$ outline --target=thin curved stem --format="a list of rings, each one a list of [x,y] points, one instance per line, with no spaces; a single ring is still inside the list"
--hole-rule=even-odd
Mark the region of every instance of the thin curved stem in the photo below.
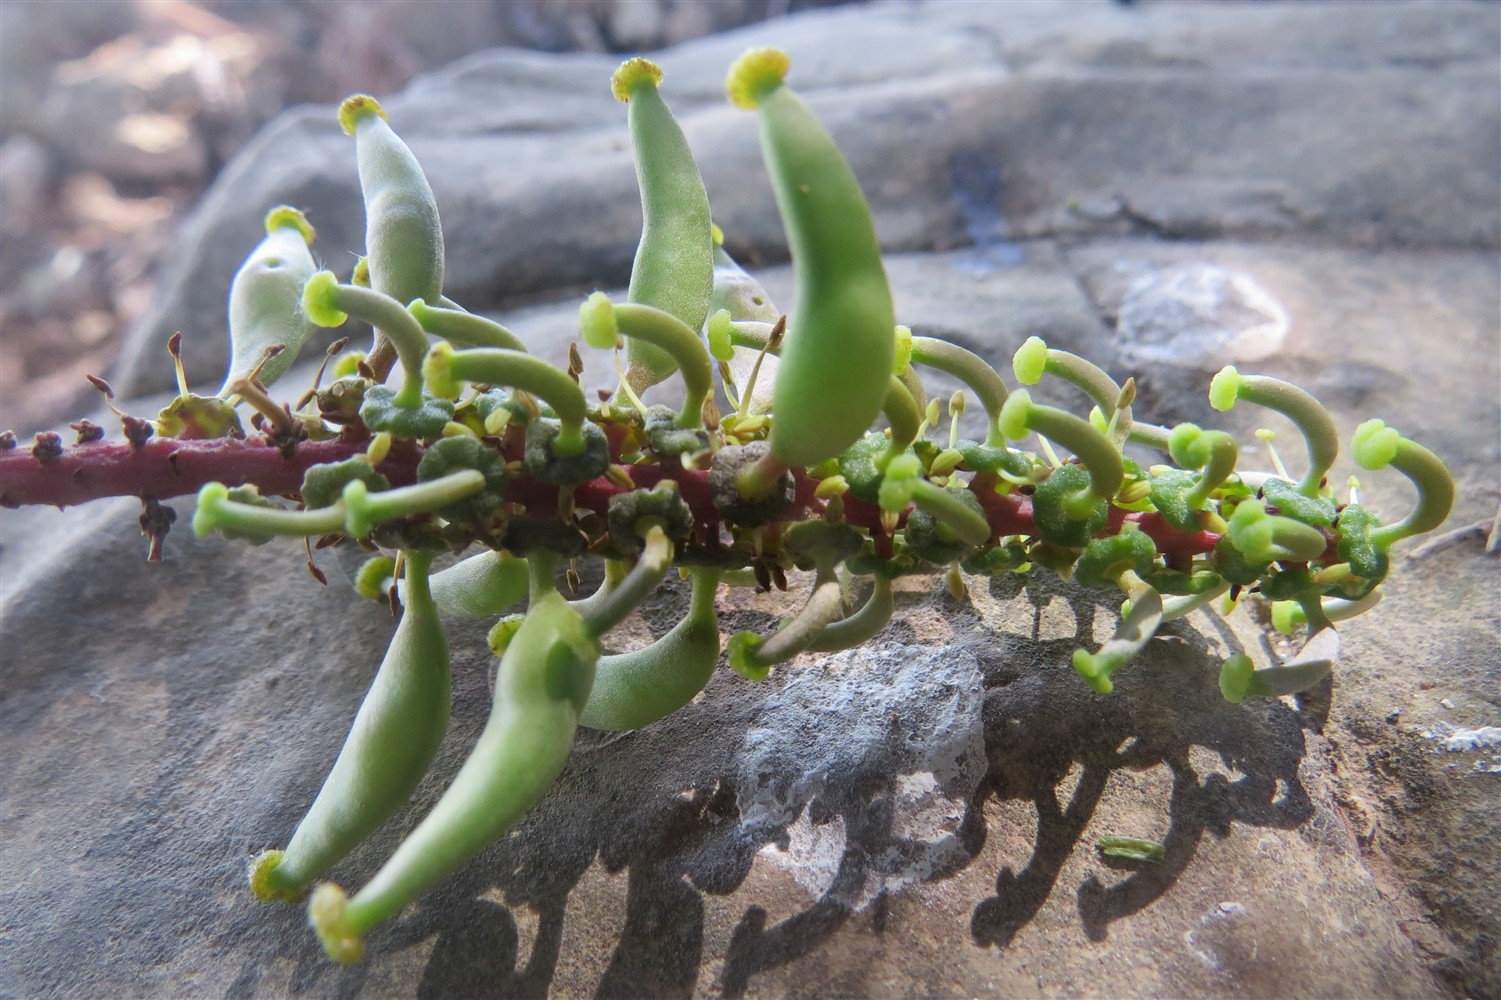
[[[963,382],[972,390],[987,413],[989,422],[985,444],[992,447],[1004,447],[1006,438],[1000,429],[1000,413],[1009,395],[1009,391],[998,372],[976,354],[964,348],[934,338],[913,336],[912,341],[912,361],[944,372]]]

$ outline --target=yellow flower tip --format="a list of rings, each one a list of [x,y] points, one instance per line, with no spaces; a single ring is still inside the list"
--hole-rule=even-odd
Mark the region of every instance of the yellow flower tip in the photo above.
[[[616,99],[621,102],[629,102],[632,93],[640,86],[647,85],[659,87],[663,78],[663,71],[659,65],[643,57],[635,57],[624,62],[616,69],[611,79],[611,90]]]
[[[1019,390],[1009,395],[1001,411],[998,424],[1002,432],[1008,439],[1017,440],[1025,438],[1030,432],[1029,420],[1031,415],[1032,405],[1029,392],[1025,390]]]
[[[362,937],[350,927],[347,914],[348,897],[342,889],[331,883],[322,883],[314,890],[308,904],[308,918],[329,957],[340,964],[351,964],[363,958],[365,947]]]
[[[388,118],[378,101],[372,96],[365,94],[356,94],[347,98],[341,103],[338,113],[339,122],[346,134],[353,136],[360,123],[375,115],[384,120]]]
[[[784,50],[773,48],[758,48],[749,50],[736,60],[729,69],[726,80],[726,91],[730,100],[735,106],[748,110],[756,109],[763,99],[783,83],[790,66],[790,58]]]
[[[313,275],[305,284],[302,300],[302,308],[308,319],[318,326],[331,328],[343,325],[349,319],[346,313],[338,309],[336,302],[338,281],[333,272],[325,270]]]
[[[361,287],[369,288],[371,286],[369,270],[368,256],[360,256],[354,266],[351,278],[351,284]]]
[[[1377,470],[1385,467],[1395,458],[1402,439],[1399,433],[1379,419],[1372,419],[1361,423],[1354,434],[1351,451],[1357,464],[1368,470]]]
[[[580,332],[588,345],[597,349],[607,350],[615,348],[619,332],[613,305],[608,296],[601,292],[595,292],[588,297],[580,307]]]
[[[715,246],[723,247],[725,237],[722,228],[711,222],[711,238]]]
[[[1209,394],[1209,400],[1212,407],[1220,411],[1228,411],[1234,406],[1238,398],[1242,377],[1234,366],[1226,366],[1212,378]]]
[[[428,389],[437,397],[456,401],[461,394],[462,386],[452,373],[451,362],[454,351],[447,342],[440,342],[433,346],[423,361],[421,374]]]
[[[267,850],[256,856],[250,863],[248,875],[249,885],[256,898],[264,902],[283,902],[293,904],[300,903],[305,895],[304,891],[278,887],[272,884],[271,875],[284,858],[284,852],[279,850]]]
[[[283,228],[294,228],[299,231],[306,244],[311,245],[315,240],[316,232],[302,212],[293,207],[283,205],[271,209],[265,217],[264,225],[266,233],[270,235]]]
[[[1018,381],[1024,385],[1032,385],[1038,383],[1044,374],[1048,357],[1048,349],[1046,343],[1039,337],[1033,336],[1028,338],[1016,352],[1013,358],[1013,371]]]
[[[893,375],[902,376],[908,369],[911,363],[913,348],[913,335],[910,327],[898,324],[895,328],[895,346],[893,365]]]

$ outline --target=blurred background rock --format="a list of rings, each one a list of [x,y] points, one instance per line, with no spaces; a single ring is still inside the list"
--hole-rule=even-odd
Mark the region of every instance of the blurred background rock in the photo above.
[[[382,96],[400,89],[412,76],[481,49],[509,46],[548,51],[644,51],[839,0],[466,0],[436,4],[431,0],[6,0],[0,7],[0,342],[0,426],[26,435],[72,416],[88,387],[81,375],[107,371],[127,330],[151,301],[158,267],[183,218],[225,163],[272,117],[291,104],[336,101],[356,90]]]

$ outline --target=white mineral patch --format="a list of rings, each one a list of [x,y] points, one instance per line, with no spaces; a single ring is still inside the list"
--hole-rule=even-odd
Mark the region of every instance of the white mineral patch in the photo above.
[[[1432,728],[1421,731],[1424,737],[1438,742],[1440,750],[1448,752],[1471,752],[1501,745],[1501,727],[1489,726],[1472,729],[1458,728],[1443,722]]]
[[[1138,277],[1128,288],[1118,314],[1117,341],[1125,362],[1140,365],[1162,363],[1207,369],[1266,358],[1280,351],[1289,329],[1289,319],[1285,307],[1249,274],[1206,263],[1155,270]]]
[[[816,897],[829,894],[846,855],[858,856],[865,878],[833,892],[841,901],[859,910],[879,895],[932,876],[965,856],[957,835],[968,802],[986,769],[982,722],[983,687],[980,666],[972,653],[952,647],[919,647],[888,643],[798,664],[785,687],[768,698],[747,734],[739,758],[737,801],[742,828],[761,837],[780,833],[786,847],[768,843],[761,856],[785,868]],[[850,843],[851,829],[868,831],[860,843]]]

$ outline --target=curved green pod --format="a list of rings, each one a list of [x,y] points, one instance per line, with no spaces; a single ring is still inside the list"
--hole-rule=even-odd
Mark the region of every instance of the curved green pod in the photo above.
[[[286,205],[272,209],[265,218],[266,236],[249,255],[234,276],[229,293],[228,318],[231,352],[228,372],[218,396],[224,399],[234,394],[233,384],[257,371],[259,381],[268,387],[289,369],[314,326],[301,308],[303,286],[318,270],[309,249],[316,233],[301,212]],[[279,343],[284,348],[268,360],[267,351]]]
[[[628,103],[628,122],[642,204],[643,230],[634,261],[628,292],[628,301],[654,307],[678,318],[692,330],[699,331],[708,315],[713,287],[713,246],[708,196],[687,140],[658,91],[663,74],[659,66],[644,58],[632,58],[621,65],[612,78],[612,90],[617,99]],[[638,393],[670,376],[678,365],[674,356],[657,344],[634,338],[627,343],[626,381]]]
[[[688,613],[671,630],[647,646],[624,653],[602,656],[598,663],[593,688],[579,720],[582,725],[597,729],[621,731],[637,729],[663,718],[689,703],[707,684],[718,661],[721,649],[721,637],[714,606],[720,574],[711,570],[695,570]]]
[[[527,560],[490,549],[467,558],[432,576],[430,581],[432,596],[440,612],[457,616],[486,617],[501,614],[526,597],[529,581]]]
[[[894,367],[895,315],[871,215],[858,181],[828,132],[801,99],[783,83],[789,60],[779,50],[761,49],[746,53],[732,66],[726,83],[731,100],[740,107],[759,108],[761,145],[790,247],[797,285],[797,301],[789,322],[774,389],[774,420],[770,440],[773,456],[786,466],[810,466],[837,455],[861,437],[880,412]]]
[[[285,850],[265,852],[253,862],[250,879],[253,892],[263,900],[299,901],[309,885],[344,857],[407,802],[427,770],[447,728],[451,700],[448,644],[427,582],[432,555],[420,551],[407,552],[406,609],[341,752],[316,799]]]
[[[399,913],[407,904],[504,835],[535,804],[561,772],[574,740],[579,715],[588,700],[600,647],[587,636],[582,619],[555,590],[538,594],[505,650],[495,680],[495,699],[486,727],[449,789],[366,886],[350,899],[334,884],[320,885],[309,900],[309,919],[331,958],[346,963],[360,960],[364,950],[363,934]]]
[[[371,287],[405,305],[416,298],[435,303],[441,298],[444,267],[444,243],[435,196],[415,156],[389,125],[385,112],[373,97],[361,94],[348,97],[339,108],[339,123],[356,141],[356,153],[366,218],[366,256]]]
[[[873,589],[864,604],[855,612],[826,625],[818,636],[806,649],[810,652],[836,652],[862,644],[874,638],[888,625],[895,609],[891,580],[884,575],[878,574],[872,577]]]

